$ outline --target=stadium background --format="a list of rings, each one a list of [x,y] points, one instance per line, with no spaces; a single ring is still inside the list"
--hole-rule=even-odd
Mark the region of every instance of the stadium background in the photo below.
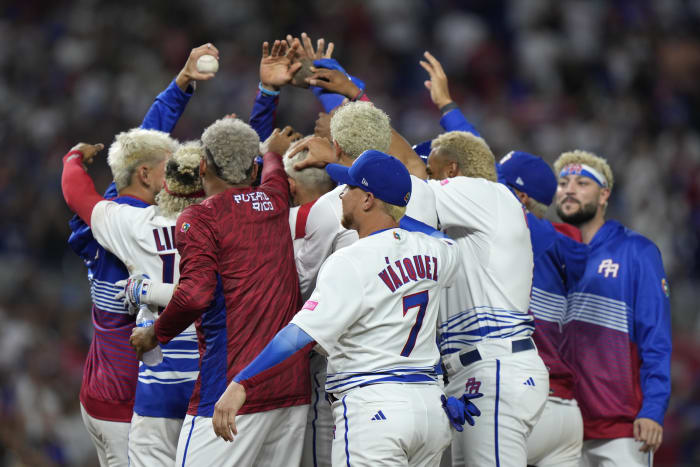
[[[574,0],[476,1],[384,0],[362,1],[278,0],[111,2],[96,0],[60,1],[25,0],[0,5],[0,208],[2,213],[0,247],[0,465],[97,465],[94,451],[81,422],[77,396],[91,331],[89,293],[83,265],[67,247],[69,213],[60,193],[61,156],[78,141],[111,143],[115,133],[138,125],[156,94],[168,84],[184,63],[191,48],[212,41],[220,50],[222,67],[214,80],[201,84],[173,135],[181,139],[194,139],[216,118],[232,111],[247,120],[256,90],[261,42],[304,32],[336,42],[335,56],[348,71],[366,81],[369,96],[393,118],[393,124],[414,144],[439,134],[438,115],[422,85],[427,74],[417,65],[423,51],[428,49],[445,65],[453,97],[487,140],[498,157],[515,148],[539,154],[551,163],[562,150],[584,147],[608,158],[618,179],[608,213],[652,239],[662,251],[671,289],[674,332],[673,391],[657,465],[699,465],[700,459],[700,314],[698,308],[700,273],[700,0],[596,1]],[[320,107],[308,91],[284,88],[277,120],[309,134]],[[110,177],[103,159],[91,170],[99,189],[105,189]]]

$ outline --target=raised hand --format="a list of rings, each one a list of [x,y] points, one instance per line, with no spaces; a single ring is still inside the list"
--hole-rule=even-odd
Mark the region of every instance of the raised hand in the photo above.
[[[70,151],[78,151],[82,153],[82,161],[84,166],[91,164],[96,154],[103,149],[104,149],[104,145],[101,143],[94,144],[84,143],[81,142],[74,146]]]
[[[269,42],[264,42],[262,46],[262,56],[260,64],[260,81],[263,87],[270,90],[277,91],[283,86],[289,83],[292,79],[294,75],[301,67],[301,63],[292,63],[292,58],[300,47],[297,43],[289,47],[285,41],[276,40],[273,44],[270,52]]]
[[[310,69],[314,60],[325,58],[330,58],[334,49],[334,45],[331,41],[326,48],[325,39],[321,38],[317,40],[317,46],[315,50],[314,49],[312,41],[306,33],[302,33],[300,39],[288,34],[286,38],[287,44],[290,47],[296,44],[297,48],[293,60],[302,64],[301,68],[294,76],[291,82],[292,85],[299,87],[307,88],[310,85],[305,81],[312,73]]]
[[[292,143],[301,139],[302,135],[298,132],[294,131],[291,126],[286,126],[283,130],[275,129],[263,144],[262,149],[263,154],[269,152],[273,152],[281,155],[285,154]]]
[[[423,54],[427,61],[419,61],[420,65],[429,73],[430,79],[424,82],[425,87],[430,91],[430,95],[433,102],[436,106],[439,109],[452,102],[449,92],[447,77],[442,66],[438,60],[427,51]]]
[[[202,73],[198,71],[196,64],[198,59],[204,55],[213,55],[218,61],[219,57],[219,51],[213,44],[208,43],[191,50],[190,54],[183,68],[176,78],[176,84],[183,92],[187,90],[188,85],[195,81],[205,81],[214,77],[215,73]]]
[[[311,70],[314,74],[306,79],[307,83],[312,86],[316,86],[324,89],[330,92],[339,94],[352,99],[356,97],[361,91],[344,73],[338,70],[312,67]]]

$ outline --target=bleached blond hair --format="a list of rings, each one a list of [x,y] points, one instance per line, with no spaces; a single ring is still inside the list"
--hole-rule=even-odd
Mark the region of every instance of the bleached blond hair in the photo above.
[[[350,158],[354,160],[365,151],[372,149],[387,153],[391,143],[392,133],[389,116],[369,102],[361,101],[348,103],[340,107],[333,115],[330,122],[331,137]]]
[[[554,167],[555,173],[558,177],[564,167],[570,164],[585,164],[593,168],[603,175],[607,182],[607,188],[609,188],[611,192],[614,184],[614,177],[611,168],[606,159],[598,156],[591,152],[580,150],[575,150],[562,153],[554,163]]]
[[[462,175],[473,178],[483,178],[490,181],[497,182],[497,176],[495,166],[495,157],[485,140],[469,132],[461,131],[451,131],[440,135],[433,140],[431,147],[440,151],[440,154],[457,163]]]
[[[116,135],[114,142],[109,147],[107,162],[110,167],[115,184],[118,191],[123,189],[130,185],[133,174],[137,167],[141,165],[147,165],[151,166],[159,163],[168,158],[177,150],[179,143],[165,132],[147,129],[135,128]]]
[[[202,134],[201,141],[219,171],[217,175],[230,184],[239,184],[248,178],[255,158],[259,153],[259,138],[257,134],[250,126],[239,119],[229,118],[222,118],[210,125]]]
[[[284,169],[287,175],[298,183],[309,188],[316,190],[321,190],[330,191],[335,185],[333,181],[324,168],[308,167],[298,171],[294,167],[295,164],[304,160],[308,157],[308,151],[304,150],[296,154],[291,158],[287,157],[288,153],[283,156]]]
[[[406,210],[406,206],[401,206],[395,205],[379,200],[381,202],[382,210],[388,215],[396,222],[398,223],[405,214]]]
[[[167,217],[177,217],[187,206],[201,202],[204,198],[203,188],[199,172],[200,161],[206,156],[200,141],[191,141],[182,144],[167,163],[165,173],[165,186],[156,196],[156,202],[163,215]]]

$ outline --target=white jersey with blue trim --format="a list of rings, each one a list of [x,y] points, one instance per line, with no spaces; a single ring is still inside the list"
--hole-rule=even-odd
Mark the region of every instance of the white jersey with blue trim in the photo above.
[[[130,274],[145,273],[154,281],[177,284],[179,278],[179,266],[180,256],[175,245],[175,227],[176,217],[164,217],[156,205],[141,208],[109,201],[101,201],[95,205],[91,217],[91,226],[95,240],[120,259],[127,267]],[[160,364],[151,368],[140,363],[134,410],[140,416],[173,418],[184,418],[187,407],[198,373],[199,354],[197,337],[194,325],[190,325],[185,331],[163,347],[164,361]]]
[[[437,319],[441,289],[452,284],[461,262],[459,249],[453,241],[395,228],[377,232],[331,255],[320,270],[316,288],[302,309],[291,321],[312,337],[328,358],[326,392],[338,394],[362,385],[386,382],[397,382],[437,384],[435,367],[439,360],[439,353],[435,343]]]
[[[534,320],[528,311],[534,266],[530,235],[522,205],[506,186],[480,178],[459,176],[440,181],[430,180],[428,184],[435,195],[437,213],[440,226],[450,238],[454,239],[460,247],[463,265],[453,288],[447,289],[443,293],[438,330],[440,350],[443,355],[462,351],[467,347],[486,339],[493,339],[530,336],[534,328]]]

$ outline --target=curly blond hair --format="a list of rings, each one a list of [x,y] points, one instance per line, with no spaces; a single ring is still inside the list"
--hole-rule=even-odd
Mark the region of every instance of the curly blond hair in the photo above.
[[[291,158],[287,157],[289,150],[283,157],[284,169],[288,177],[292,178],[302,185],[314,189],[323,189],[329,192],[335,185],[335,184],[324,168],[308,167],[298,171],[294,167],[295,164],[304,160],[308,157],[308,151],[304,150],[296,154]]]
[[[212,124],[203,132],[201,140],[205,148],[205,152],[208,152],[219,170],[218,176],[230,184],[237,184],[242,182],[248,177],[255,158],[259,153],[260,140],[257,134],[250,126],[239,119],[229,118],[222,118]]]
[[[570,164],[585,164],[593,168],[605,177],[607,183],[607,187],[611,192],[614,184],[614,177],[611,168],[606,159],[598,156],[590,152],[582,150],[574,150],[562,153],[556,160],[554,164],[555,175],[556,173],[557,177],[563,168]]]
[[[330,122],[330,130],[332,139],[337,142],[340,147],[350,159],[355,159],[366,150],[374,149],[387,153],[391,143],[392,131],[388,115],[369,102],[360,101],[348,103],[340,107],[333,115]]]
[[[181,145],[166,165],[165,186],[156,196],[156,202],[165,217],[175,217],[189,205],[201,202],[205,198],[199,172],[199,163],[205,156],[204,149],[199,141],[190,141]]]
[[[497,176],[495,166],[495,157],[484,139],[469,132],[461,131],[451,131],[440,135],[433,140],[431,147],[440,151],[440,154],[449,158],[458,164],[461,174],[468,177],[477,178],[483,178],[490,181],[497,182]]]
[[[117,190],[121,190],[130,185],[133,174],[136,168],[141,165],[155,165],[170,157],[178,149],[179,143],[165,132],[147,129],[136,128],[117,134],[114,141],[109,148],[107,162],[110,167]]]

